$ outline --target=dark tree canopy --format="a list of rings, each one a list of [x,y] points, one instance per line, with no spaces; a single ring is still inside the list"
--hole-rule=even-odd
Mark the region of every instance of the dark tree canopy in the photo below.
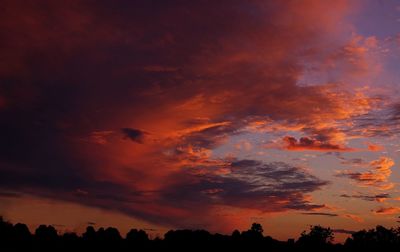
[[[284,242],[276,240],[269,236],[263,236],[264,231],[262,225],[254,222],[249,229],[245,231],[234,230],[231,235],[212,234],[205,230],[171,230],[166,233],[163,238],[158,237],[151,239],[143,229],[131,229],[123,239],[118,229],[111,227],[96,229],[89,225],[81,236],[71,232],[59,233],[53,226],[41,225],[32,234],[25,224],[18,223],[14,225],[0,217],[0,251],[75,251],[85,250],[92,251],[101,251],[105,250],[112,251],[205,251],[209,250],[234,251],[248,251],[257,250],[282,252],[295,251],[314,251],[318,252],[341,251],[400,251],[400,228],[386,228],[380,225],[373,229],[355,232],[348,238],[344,244],[334,244],[333,230],[319,225],[313,226],[307,231],[302,232],[297,240],[293,239]]]

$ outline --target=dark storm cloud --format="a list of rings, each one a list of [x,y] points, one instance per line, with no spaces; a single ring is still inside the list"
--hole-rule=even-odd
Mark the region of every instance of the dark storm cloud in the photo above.
[[[313,204],[306,198],[306,194],[318,190],[323,186],[328,185],[326,181],[321,180],[301,169],[284,163],[264,163],[254,160],[239,160],[232,163],[229,167],[229,172],[220,174],[211,172],[206,174],[195,174],[196,167],[184,174],[178,175],[184,177],[175,185],[165,189],[163,195],[170,202],[176,202],[176,204],[202,205],[206,205],[212,202],[253,209],[257,209],[268,212],[280,211],[289,209],[302,210],[310,210],[320,208],[324,206]]]
[[[323,206],[311,202],[304,196],[319,189],[327,183],[300,169],[283,163],[262,163],[250,160],[237,161],[230,165],[228,174],[207,174],[208,169],[198,164],[199,172],[186,172],[186,161],[196,162],[200,159],[185,149],[213,149],[228,137],[240,133],[247,119],[256,116],[273,120],[307,124],[311,133],[317,121],[353,115],[339,112],[348,101],[330,97],[327,86],[298,86],[299,77],[304,69],[304,57],[312,61],[320,58],[319,48],[326,48],[324,32],[329,29],[344,8],[341,4],[332,3],[329,8],[319,1],[305,3],[257,1],[132,1],[14,1],[3,1],[0,13],[0,93],[0,187],[45,197],[72,201],[87,205],[115,210],[156,223],[177,224],[196,215],[202,216],[201,209],[209,210],[217,203],[266,211],[312,210]],[[142,143],[147,131],[152,132],[155,127],[173,143],[164,148],[160,140],[156,148],[141,152],[142,148],[151,148],[145,144],[126,147],[112,137],[106,141],[100,138],[117,128],[133,142]],[[84,140],[94,132],[100,145],[94,146]],[[223,122],[227,123],[186,131],[187,127]],[[167,162],[163,159],[172,144],[177,150]],[[159,186],[150,193],[143,190],[141,182],[147,186]],[[310,107],[322,109],[310,112]],[[202,161],[208,165],[215,160]],[[201,203],[204,208],[193,208]],[[299,6],[308,11],[301,13]]]
[[[147,133],[143,131],[138,129],[128,128],[122,128],[121,130],[125,137],[133,141],[138,143],[142,143],[144,142],[144,138]]]

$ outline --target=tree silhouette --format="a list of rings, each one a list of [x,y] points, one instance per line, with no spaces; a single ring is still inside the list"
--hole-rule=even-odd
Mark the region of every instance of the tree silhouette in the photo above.
[[[253,223],[250,230],[254,232],[262,234],[263,233],[263,229],[261,224],[257,223]]]
[[[132,229],[127,233],[126,238],[126,240],[133,243],[144,243],[149,241],[149,239],[148,234],[144,231],[142,230]]]
[[[10,223],[4,220],[3,217],[0,216],[0,243],[4,245],[7,245],[13,242],[14,239],[13,234],[13,225]]]
[[[383,250],[390,251],[397,247],[397,250],[400,246],[400,228],[396,229],[388,229],[382,226],[378,226],[374,229],[367,230],[362,230],[352,234],[352,237],[347,239],[345,243],[346,247],[348,247],[354,250],[362,250],[366,251],[375,250]]]
[[[261,225],[262,224],[254,223],[253,223],[250,229],[247,231],[242,232],[241,236],[242,238],[242,239],[251,241],[262,240],[263,238],[263,229]]]
[[[383,251],[388,252],[400,251],[400,228],[386,228],[381,226],[368,230],[362,230],[354,233],[346,240],[345,244],[333,244],[333,232],[329,227],[311,226],[309,231],[303,231],[295,243],[293,238],[285,242],[276,240],[268,236],[263,236],[263,229],[261,224],[253,223],[249,230],[241,232],[237,230],[233,231],[231,235],[212,234],[205,230],[171,230],[164,234],[164,239],[159,238],[151,239],[145,231],[132,228],[123,239],[117,229],[112,227],[105,228],[101,227],[96,231],[94,227],[88,226],[85,232],[80,236],[74,233],[65,233],[59,235],[53,226],[41,225],[36,229],[33,236],[25,224],[18,223],[13,225],[0,217],[0,251],[73,251],[77,250],[98,251],[108,250],[113,251],[193,251],[220,250],[239,250],[243,251],[264,250],[280,252],[299,251],[328,252],[351,251]]]
[[[28,228],[25,224],[18,223],[14,225],[14,235],[16,240],[20,242],[28,242],[31,240],[31,236],[32,236]]]
[[[121,241],[122,238],[118,230],[119,229],[117,229],[113,227],[109,227],[105,229],[103,235],[104,236],[103,239],[108,242],[116,242]]]
[[[232,239],[237,241],[238,240],[239,240],[241,235],[239,230],[234,230],[232,233],[231,238],[232,236]]]
[[[319,225],[315,226],[311,226],[310,229],[310,230],[308,233],[305,231],[302,232],[300,239],[309,240],[315,241],[316,242],[325,244],[333,241],[334,237],[333,232],[330,228],[325,228]]]
[[[334,238],[333,232],[330,228],[326,228],[319,225],[315,226],[311,226],[309,232],[304,231],[302,232],[300,237],[297,242],[298,245],[304,249],[305,248],[309,249],[313,248],[319,251],[320,250],[326,250],[326,248],[330,245]]]
[[[58,239],[58,235],[56,230],[53,226],[49,225],[49,226],[44,225],[40,225],[36,230],[35,233],[35,237],[38,241],[49,242],[55,241]]]
[[[88,226],[86,229],[86,233],[85,231],[82,235],[82,238],[87,241],[95,241],[96,239],[96,232],[93,226]]]

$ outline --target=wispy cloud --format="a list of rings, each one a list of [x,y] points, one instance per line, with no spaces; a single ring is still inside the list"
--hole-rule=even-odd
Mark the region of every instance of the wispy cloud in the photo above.
[[[342,177],[346,177],[351,179],[355,181],[361,186],[372,186],[378,188],[382,190],[387,190],[393,188],[394,184],[389,182],[389,178],[392,172],[391,168],[395,163],[391,158],[385,157],[381,157],[380,159],[372,161],[369,165],[371,170],[363,172],[354,172],[348,170],[339,172],[336,176]]]
[[[372,211],[374,213],[378,215],[392,215],[400,213],[400,207],[381,207],[377,209]]]

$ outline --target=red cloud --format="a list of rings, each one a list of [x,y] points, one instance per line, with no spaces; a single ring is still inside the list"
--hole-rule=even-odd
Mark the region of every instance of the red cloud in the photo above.
[[[117,210],[152,222],[178,226],[190,225],[194,220],[202,225],[215,225],[215,208],[226,214],[230,208],[245,209],[245,216],[257,211],[311,210],[321,206],[310,201],[306,195],[320,189],[326,182],[287,164],[260,164],[241,169],[233,168],[231,160],[212,159],[211,151],[232,136],[239,133],[257,117],[286,126],[291,124],[313,137],[298,140],[291,137],[286,138],[287,150],[349,151],[337,143],[345,138],[338,129],[331,129],[339,121],[352,119],[370,109],[370,99],[361,94],[339,90],[337,86],[324,84],[314,86],[298,85],[303,74],[309,67],[308,62],[314,63],[341,46],[327,41],[337,37],[338,26],[348,7],[345,1],[211,1],[207,4],[195,1],[155,3],[151,1],[120,1],[111,4],[105,1],[65,3],[61,1],[44,1],[40,4],[6,0],[0,17],[2,44],[0,48],[0,94],[8,104],[0,106],[2,114],[0,150],[0,186],[52,198],[74,201],[97,207]],[[218,216],[223,226],[232,220]],[[127,141],[118,137],[122,133]],[[323,139],[314,135],[329,136]],[[145,132],[151,132],[151,140]]]
[[[299,151],[307,150],[324,151],[352,151],[353,149],[342,146],[338,144],[329,143],[329,142],[320,141],[315,139],[311,139],[307,137],[301,137],[298,141],[295,137],[287,136],[283,138],[283,140],[286,144],[284,148],[288,150]]]

